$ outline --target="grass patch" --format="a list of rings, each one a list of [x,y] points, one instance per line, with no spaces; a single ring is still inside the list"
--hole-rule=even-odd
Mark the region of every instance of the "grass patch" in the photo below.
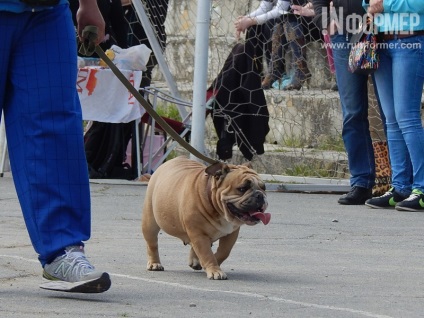
[[[282,142],[284,146],[294,148],[300,148],[304,147],[306,141],[298,137],[285,137],[284,139],[283,137],[283,142]]]
[[[331,178],[335,176],[335,172],[333,168],[329,166],[327,167],[321,163],[313,162],[309,164],[302,163],[286,169],[284,172],[285,175],[305,177]]]
[[[158,105],[156,109],[156,111],[160,116],[169,118],[174,120],[181,121],[182,119],[181,117],[178,109],[174,104],[168,103],[162,102],[164,103],[158,103]]]
[[[325,136],[324,140],[320,142],[317,148],[319,150],[335,151],[344,152],[345,150],[344,143],[342,138],[340,134],[336,136]]]

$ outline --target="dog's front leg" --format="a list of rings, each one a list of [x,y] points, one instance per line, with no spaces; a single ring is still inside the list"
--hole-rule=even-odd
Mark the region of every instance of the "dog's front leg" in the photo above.
[[[238,237],[240,229],[240,227],[233,232],[219,239],[219,245],[215,254],[215,258],[220,266],[224,260],[225,261],[228,257]]]
[[[212,250],[211,245],[210,237],[200,234],[197,235],[195,235],[195,239],[192,239],[191,242],[192,247],[195,253],[198,257],[203,268],[206,272],[208,278],[215,280],[223,280],[227,279],[227,275],[222,271]]]

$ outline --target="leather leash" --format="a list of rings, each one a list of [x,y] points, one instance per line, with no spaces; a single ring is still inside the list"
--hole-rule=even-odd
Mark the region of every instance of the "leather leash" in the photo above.
[[[220,161],[218,161],[206,156],[188,143],[165,121],[143,97],[139,92],[128,80],[104,52],[100,46],[94,44],[97,37],[97,27],[91,26],[87,26],[83,31],[82,36],[84,40],[81,45],[79,51],[82,55],[91,56],[95,51],[101,59],[105,62],[115,75],[128,90],[145,109],[148,113],[162,128],[168,134],[178,143],[196,157],[210,164],[214,164]]]

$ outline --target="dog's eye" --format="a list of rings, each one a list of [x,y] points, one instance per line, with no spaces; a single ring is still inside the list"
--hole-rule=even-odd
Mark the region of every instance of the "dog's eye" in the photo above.
[[[248,190],[248,187],[239,187],[238,190],[239,192],[244,193]]]

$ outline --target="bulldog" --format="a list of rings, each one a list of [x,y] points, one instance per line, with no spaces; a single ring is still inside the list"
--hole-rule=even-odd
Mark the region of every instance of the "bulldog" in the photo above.
[[[161,165],[153,174],[148,185],[142,213],[142,232],[147,245],[147,253],[148,257],[147,270],[154,271],[165,270],[160,261],[158,249],[158,234],[161,229],[168,234],[182,240],[185,245],[191,245],[189,256],[189,266],[196,270],[204,269],[209,279],[220,280],[226,280],[228,275],[219,267],[229,255],[238,237],[240,226],[244,224],[255,225],[261,222],[266,225],[270,220],[270,213],[264,213],[268,205],[265,190],[265,185],[257,173],[247,165],[234,165],[218,162],[208,167],[198,162],[181,156],[168,161]],[[219,240],[219,244],[215,253],[212,250],[212,243]]]

